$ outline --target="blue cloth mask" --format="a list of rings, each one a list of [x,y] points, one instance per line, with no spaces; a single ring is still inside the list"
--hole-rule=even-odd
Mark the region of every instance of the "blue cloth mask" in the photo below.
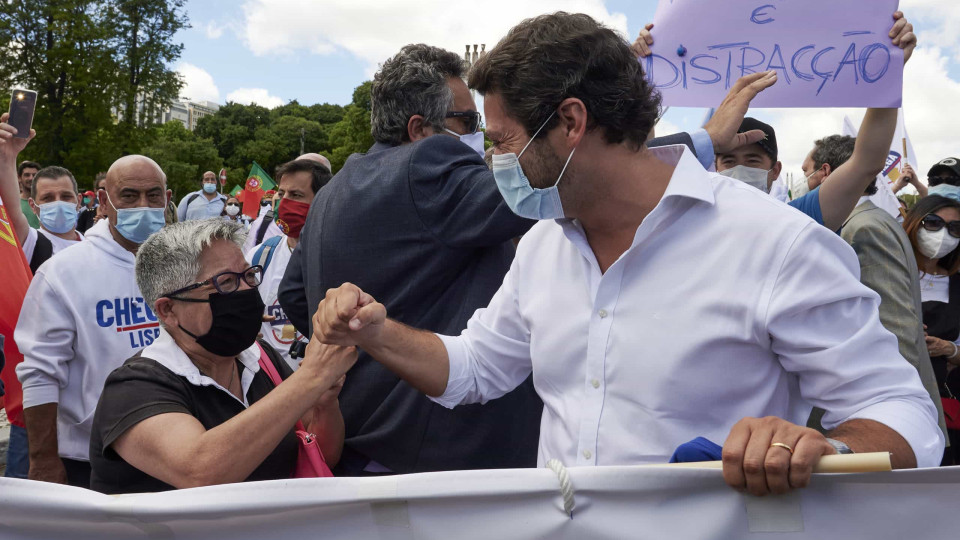
[[[540,220],[564,218],[564,214],[558,189],[558,185],[575,151],[575,147],[571,152],[558,178],[553,186],[543,189],[532,187],[522,170],[519,159],[539,133],[553,117],[555,110],[535,133],[531,139],[521,151],[519,156],[513,153],[503,154],[494,154],[492,158],[493,172],[498,188],[510,209],[516,214],[524,218]]]
[[[47,230],[56,234],[64,234],[75,228],[78,218],[78,211],[75,203],[63,201],[56,201],[54,202],[38,205],[40,211],[39,218],[41,225]]]
[[[208,194],[212,194],[216,192],[217,190],[217,185],[214,183],[204,183],[203,186],[203,191]]]
[[[117,221],[115,228],[119,234],[128,240],[137,244],[141,244],[146,241],[149,236],[158,231],[165,225],[165,208],[142,207],[126,209],[117,209],[107,194],[108,201],[117,213]]]

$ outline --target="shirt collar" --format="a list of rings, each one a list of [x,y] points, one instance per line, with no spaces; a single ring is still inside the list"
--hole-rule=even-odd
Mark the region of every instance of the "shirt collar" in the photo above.
[[[712,174],[706,171],[686,145],[671,145],[650,149],[651,154],[662,162],[675,166],[675,169],[664,194],[661,200],[676,197],[697,199],[712,205],[716,203],[712,180]]]
[[[184,378],[191,384],[195,386],[214,386],[237,400],[234,395],[211,378],[203,374],[176,343],[172,336],[161,326],[154,343],[143,349],[141,356],[154,360],[175,374]],[[259,370],[260,349],[258,344],[254,343],[251,347],[241,352],[237,358],[245,368],[240,376],[243,398],[242,402],[245,407],[249,405],[246,396],[254,376]]]

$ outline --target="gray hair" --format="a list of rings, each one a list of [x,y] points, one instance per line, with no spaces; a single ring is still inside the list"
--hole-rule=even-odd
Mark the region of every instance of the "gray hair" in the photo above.
[[[422,115],[427,126],[443,126],[447,112],[453,103],[453,94],[447,82],[448,77],[464,78],[466,65],[459,55],[439,48],[421,44],[404,46],[399,53],[385,62],[374,77],[371,92],[371,125],[373,138],[378,142],[394,146],[409,141],[407,126],[410,116]]]
[[[814,142],[815,146],[811,157],[817,170],[825,163],[830,165],[831,171],[835,171],[841,166],[848,161],[854,152],[856,141],[854,137],[838,135],[832,135]],[[878,191],[875,180],[864,191],[864,195],[874,195]]]
[[[215,240],[225,240],[235,243],[240,250],[247,236],[242,224],[220,218],[211,218],[203,220],[191,220],[168,225],[149,237],[138,249],[135,266],[136,281],[147,304],[153,310],[156,301],[164,295],[181,288],[186,287],[197,281],[201,269],[200,258],[204,250]]]

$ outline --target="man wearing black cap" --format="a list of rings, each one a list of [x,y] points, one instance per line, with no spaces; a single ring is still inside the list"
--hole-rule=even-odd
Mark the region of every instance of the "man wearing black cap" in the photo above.
[[[868,109],[860,129],[861,136],[851,141],[852,151],[840,159],[816,160],[812,150],[804,162],[804,172],[809,192],[799,196],[795,191],[789,204],[832,230],[839,230],[864,195],[874,184],[877,176],[884,166],[896,125],[897,109]],[[770,187],[781,173],[782,165],[777,159],[777,147],[775,131],[771,126],[752,118],[745,118],[738,132],[761,130],[767,135],[766,140],[716,155],[716,167],[720,174],[740,180],[769,193]],[[824,182],[829,175],[829,182]]]
[[[952,157],[942,160],[931,168],[928,173],[928,186],[933,187],[942,184],[946,184],[960,187],[960,159]]]

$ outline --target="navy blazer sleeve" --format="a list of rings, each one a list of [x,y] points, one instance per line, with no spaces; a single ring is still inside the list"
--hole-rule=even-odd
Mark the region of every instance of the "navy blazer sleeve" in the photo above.
[[[411,157],[409,168],[409,181],[412,198],[421,221],[429,233],[445,246],[459,248],[476,248],[500,245],[527,232],[535,222],[518,216],[511,211],[500,194],[492,173],[478,154],[455,138],[436,136],[420,142],[416,151]]]
[[[285,314],[293,326],[304,336],[310,337],[310,312],[307,306],[307,298],[301,263],[301,242],[296,247],[292,253],[278,291],[278,300]]]

